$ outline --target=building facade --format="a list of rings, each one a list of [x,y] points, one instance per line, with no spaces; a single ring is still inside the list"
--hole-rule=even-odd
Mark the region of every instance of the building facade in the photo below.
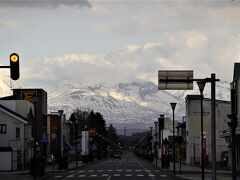
[[[201,122],[200,95],[188,95],[185,100],[186,106],[186,163],[193,164],[199,164],[201,160]],[[216,100],[216,161],[219,162],[223,161],[223,154],[227,154],[225,153],[228,152],[228,145],[226,142],[225,138],[222,138],[222,134],[228,127],[227,121],[228,121],[227,115],[230,114],[231,108],[230,102],[220,100]],[[204,141],[205,157],[206,161],[211,162],[211,155],[212,157],[211,150],[211,99],[204,98],[203,103],[203,127]]]
[[[32,156],[32,144],[31,146],[32,138],[32,127],[30,122],[29,124],[29,119],[28,119],[6,107],[2,105],[0,105],[0,147],[3,148],[9,147],[17,153],[17,167],[18,169],[27,167],[29,163]],[[12,160],[6,159],[4,161],[8,162]],[[6,167],[2,163],[1,168],[2,168]],[[15,170],[13,169],[8,169],[11,170]]]

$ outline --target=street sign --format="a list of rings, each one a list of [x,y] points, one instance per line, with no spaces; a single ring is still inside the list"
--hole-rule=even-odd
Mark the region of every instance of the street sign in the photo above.
[[[95,137],[96,135],[96,128],[90,128],[89,131],[89,136],[91,137]]]
[[[46,143],[48,143],[48,136],[46,134],[42,134],[41,140],[39,141]]]
[[[164,70],[162,71],[158,71],[158,89],[161,90],[193,90],[193,71],[191,70]]]

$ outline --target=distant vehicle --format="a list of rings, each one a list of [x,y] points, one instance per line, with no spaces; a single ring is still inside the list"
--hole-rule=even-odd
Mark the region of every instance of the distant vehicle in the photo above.
[[[118,159],[116,158],[121,159],[121,153],[119,151],[115,151],[113,154],[113,159]]]
[[[47,158],[47,164],[56,164],[56,160],[53,154],[49,154]]]

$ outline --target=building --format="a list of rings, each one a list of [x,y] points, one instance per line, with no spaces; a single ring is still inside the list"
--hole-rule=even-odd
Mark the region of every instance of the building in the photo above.
[[[32,156],[32,128],[30,120],[32,119],[31,114],[31,111],[29,111],[30,114],[26,114],[26,117],[24,117],[18,113],[0,104],[0,149],[8,149],[8,151],[1,151],[0,153],[1,161],[0,170],[12,170],[16,170],[16,168],[25,168],[29,164],[31,156]],[[16,159],[11,159],[15,156],[6,156],[10,150],[13,155],[15,151],[16,153]],[[19,106],[19,102],[14,101],[9,103],[10,106],[10,104],[14,105],[18,104]],[[24,101],[20,102],[25,105],[29,103]],[[14,161],[17,161],[17,166],[15,165]],[[10,169],[9,168],[9,164],[12,164]]]
[[[235,113],[237,118],[236,136],[236,162],[237,170],[240,171],[240,104],[239,106],[240,102],[240,63],[235,63],[234,66],[233,82],[234,94],[235,107],[233,107]],[[228,139],[231,139],[230,128],[229,131],[226,131],[226,134],[230,134],[229,135]],[[231,147],[230,149],[230,155],[231,153]],[[229,140],[230,142],[231,145],[231,140]]]
[[[58,112],[51,112],[51,113],[47,115],[47,124],[48,144],[48,154],[52,154],[58,159],[59,159],[64,156],[68,156],[69,151],[71,150],[71,146],[69,145],[70,135],[70,130],[69,130],[71,122],[66,120],[66,118],[63,110],[58,110]]]
[[[47,134],[47,92],[42,89],[13,89],[13,94],[12,99],[21,100],[26,100],[32,103],[33,103],[36,108],[35,110],[36,114],[36,139],[39,145],[41,154],[46,157],[47,155],[47,145],[48,141]],[[33,122],[33,126],[34,128],[34,124]]]
[[[185,100],[186,106],[186,163],[193,164],[200,163],[201,153],[201,122],[200,95],[187,95]],[[228,145],[225,140],[225,139],[221,137],[223,132],[228,128],[227,120],[228,121],[227,115],[230,114],[231,105],[229,101],[216,100],[216,161],[219,162],[223,161],[223,156],[228,150]],[[204,142],[204,146],[206,157],[204,158],[211,162],[211,104],[211,99],[204,98],[203,103],[203,126]]]

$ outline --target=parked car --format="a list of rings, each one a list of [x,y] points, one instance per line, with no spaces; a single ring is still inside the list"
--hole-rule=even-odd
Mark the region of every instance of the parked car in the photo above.
[[[56,160],[53,154],[49,154],[47,158],[47,164],[56,164]]]
[[[116,158],[121,159],[121,153],[118,151],[114,151],[113,155],[113,159],[118,159]]]

